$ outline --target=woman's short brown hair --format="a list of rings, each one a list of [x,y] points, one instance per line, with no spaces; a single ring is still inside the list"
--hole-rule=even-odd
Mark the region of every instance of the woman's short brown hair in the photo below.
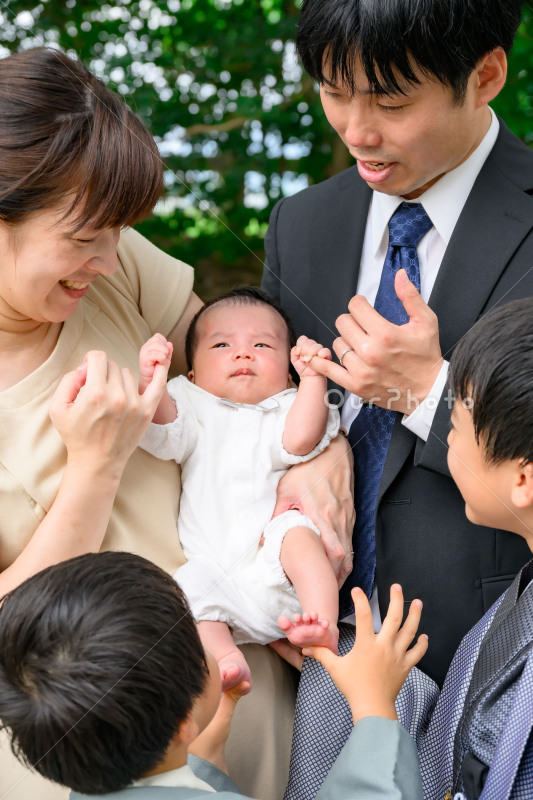
[[[148,215],[156,203],[162,189],[162,163],[155,141],[146,127],[123,101],[85,68],[82,63],[53,48],[38,48],[17,53],[0,60],[0,221],[14,225],[22,221],[32,212],[51,208],[71,198],[64,217],[72,215],[74,229],[78,230],[88,224],[97,229],[130,225]]]

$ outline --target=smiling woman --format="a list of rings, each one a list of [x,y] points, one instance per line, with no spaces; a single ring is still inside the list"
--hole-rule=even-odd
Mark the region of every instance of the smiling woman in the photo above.
[[[141,396],[137,387],[138,355],[141,344],[158,331],[174,344],[173,373],[185,370],[184,339],[190,320],[202,304],[192,291],[193,269],[156,249],[133,230],[123,230],[150,213],[161,192],[162,163],[153,137],[131,110],[78,62],[55,50],[38,48],[0,60],[0,596],[46,566],[92,550],[122,550],[142,555],[172,573],[185,561],[175,529],[181,488],[178,465],[156,459],[136,446],[156,409],[166,379],[165,370],[159,369]],[[251,764],[250,792],[265,783],[268,797],[280,794],[286,772],[294,702],[294,682],[273,651],[255,646],[255,686],[263,723],[258,731],[256,701],[242,708],[240,728]],[[55,800],[67,796],[64,791],[15,766],[4,745],[0,765],[0,794],[14,800]],[[275,682],[277,703],[274,707],[267,677]],[[243,765],[242,753],[235,748],[233,761]]]

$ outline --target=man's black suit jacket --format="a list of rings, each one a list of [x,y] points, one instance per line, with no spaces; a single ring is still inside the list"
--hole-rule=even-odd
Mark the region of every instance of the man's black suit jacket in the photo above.
[[[440,684],[461,639],[504,590],[531,555],[524,541],[515,535],[473,525],[466,518],[462,499],[450,476],[446,461],[450,406],[445,393],[437,410],[427,443],[419,439],[396,420],[380,486],[376,527],[376,579],[382,615],[387,608],[390,584],[400,582],[407,602],[420,597],[424,603],[420,630],[429,635],[429,651],[419,666]],[[438,316],[441,350],[448,360],[456,344],[480,316],[497,304],[533,294],[533,153],[501,123],[499,136],[473,187],[448,245],[429,303]],[[298,334],[304,333],[329,347],[336,336],[335,321],[355,294],[371,192],[354,167],[326,181],[280,201],[273,210],[265,243],[266,253],[263,287],[280,302],[292,319]]]

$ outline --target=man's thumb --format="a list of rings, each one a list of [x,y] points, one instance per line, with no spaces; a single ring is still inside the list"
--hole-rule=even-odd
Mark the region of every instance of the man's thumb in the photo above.
[[[427,305],[421,296],[415,285],[410,281],[405,269],[401,268],[396,274],[395,279],[395,291],[405,310],[409,318],[420,316],[427,307]]]

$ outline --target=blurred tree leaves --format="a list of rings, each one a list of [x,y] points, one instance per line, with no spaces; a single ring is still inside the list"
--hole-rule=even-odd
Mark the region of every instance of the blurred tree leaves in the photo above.
[[[0,6],[0,46],[5,53],[46,43],[79,55],[88,66],[122,96],[149,125],[160,146],[166,165],[166,194],[155,215],[138,227],[160,247],[197,267],[197,290],[205,300],[238,281],[258,282],[262,269],[263,239],[270,210],[277,199],[340,171],[350,164],[348,153],[325,121],[313,82],[302,72],[294,57],[293,40],[298,11],[298,0],[61,0],[12,0]],[[493,105],[514,131],[526,141],[533,141],[533,13],[527,10],[511,56],[507,86]]]

